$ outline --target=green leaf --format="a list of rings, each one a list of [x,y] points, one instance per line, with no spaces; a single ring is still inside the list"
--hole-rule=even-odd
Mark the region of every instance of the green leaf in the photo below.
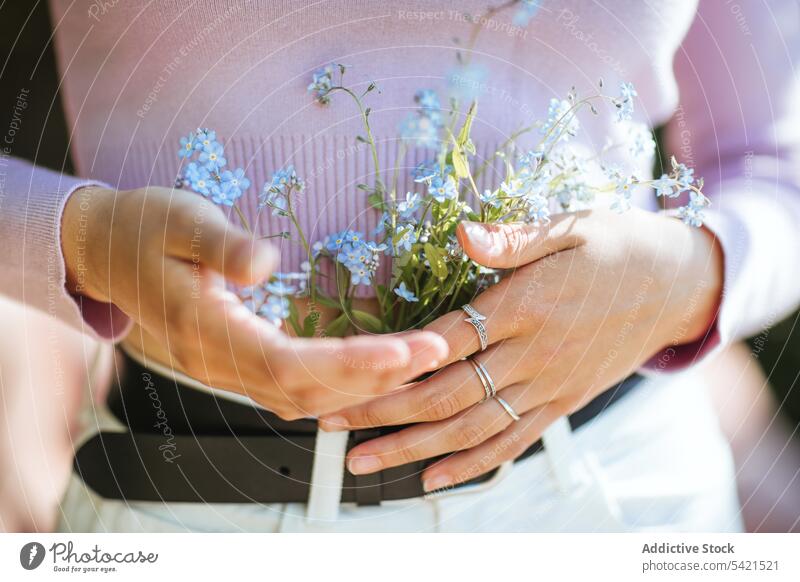
[[[385,202],[381,193],[373,192],[368,197],[368,202],[372,207],[382,211],[385,210],[386,206]]]
[[[401,268],[405,267],[410,261],[413,256],[413,252],[404,252],[394,259],[394,263]]]
[[[299,322],[299,316],[298,312],[297,307],[293,301],[289,301],[289,316],[287,319],[294,331],[298,336],[303,336],[303,330]]]
[[[342,313],[325,327],[325,335],[331,337],[343,337],[346,333],[350,325],[350,321],[346,313]]]
[[[314,337],[319,321],[320,317],[320,313],[317,311],[313,311],[307,315],[303,322],[303,337]]]
[[[424,244],[425,255],[429,262],[432,273],[440,280],[444,280],[448,274],[447,266],[442,255],[441,251],[429,243]]]
[[[512,165],[508,159],[505,160],[506,172],[506,181],[509,181],[513,179],[515,175],[514,169]]]
[[[387,301],[389,297],[389,289],[386,285],[376,284],[376,294],[378,298],[382,301]]]
[[[316,298],[316,302],[322,305],[322,306],[339,310],[342,310],[342,306],[340,302],[334,299],[328,297],[322,293],[318,293]]]
[[[461,147],[457,142],[455,137],[451,134],[450,135],[454,148],[451,153],[452,163],[455,173],[458,178],[466,178],[470,175],[467,161],[461,151]]]
[[[459,146],[464,147],[470,140],[470,134],[473,121],[477,112],[477,102],[473,101],[467,114],[465,122],[460,131],[457,142]]]
[[[336,261],[336,280],[338,297],[340,303],[344,303],[350,283],[350,273],[342,264]]]
[[[360,328],[371,333],[383,333],[384,329],[384,326],[381,320],[375,316],[366,312],[358,310],[352,310],[351,315]]]
[[[440,285],[440,281],[435,277],[429,277],[425,283],[422,290],[420,296],[424,298],[433,293],[437,291]]]

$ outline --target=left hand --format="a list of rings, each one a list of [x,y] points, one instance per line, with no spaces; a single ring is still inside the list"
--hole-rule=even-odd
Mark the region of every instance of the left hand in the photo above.
[[[552,422],[583,407],[592,399],[633,372],[663,348],[701,339],[714,320],[722,288],[722,253],[712,234],[704,229],[694,229],[666,216],[633,209],[625,214],[594,210],[556,216],[549,226],[460,224],[457,237],[468,256],[478,263],[493,268],[516,268],[504,279],[475,298],[471,305],[485,316],[490,346],[480,353],[477,335],[461,309],[447,314],[425,328],[443,335],[450,347],[449,363],[433,376],[406,389],[319,419],[324,430],[339,430],[416,423],[408,428],[358,445],[348,453],[348,469],[358,475],[455,452],[424,470],[423,483],[427,492],[471,479],[515,458],[537,440]],[[522,417],[516,423],[495,400],[482,401],[485,391],[471,363],[462,359],[472,354],[487,369],[503,399]]]

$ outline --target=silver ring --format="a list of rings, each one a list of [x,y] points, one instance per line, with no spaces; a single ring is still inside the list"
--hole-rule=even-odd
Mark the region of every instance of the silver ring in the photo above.
[[[486,321],[486,316],[482,315],[469,304],[465,304],[461,308],[469,317],[465,318],[464,320],[472,325],[475,329],[479,338],[481,349],[482,352],[488,347],[488,336],[486,328],[482,321]]]
[[[503,398],[499,396],[495,396],[494,398],[503,408],[508,415],[511,416],[514,421],[519,421],[521,417],[515,412],[511,405],[506,402]]]
[[[466,359],[471,363],[483,386],[485,395],[481,402],[495,397],[497,392],[494,382],[486,369],[480,362],[475,361],[471,356]]]

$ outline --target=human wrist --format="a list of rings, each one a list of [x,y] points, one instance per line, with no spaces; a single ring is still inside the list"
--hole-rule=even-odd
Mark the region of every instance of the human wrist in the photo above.
[[[684,250],[684,259],[681,263],[681,271],[680,284],[684,292],[670,294],[676,300],[672,312],[676,315],[676,320],[671,345],[688,344],[698,341],[704,338],[714,323],[722,297],[724,278],[724,265],[722,249],[714,234],[704,227],[696,228],[686,226],[675,219],[671,219],[676,227],[681,230],[688,246],[677,245],[676,248]]]
[[[114,191],[100,186],[85,186],[75,190],[66,201],[62,215],[61,232],[61,245],[64,261],[66,280],[66,288],[70,293],[83,295],[99,301],[108,301],[107,294],[103,290],[101,283],[104,279],[100,271],[107,268],[108,262],[98,255],[108,255],[108,239],[106,235],[110,221],[110,215],[105,218],[106,211],[105,206]]]

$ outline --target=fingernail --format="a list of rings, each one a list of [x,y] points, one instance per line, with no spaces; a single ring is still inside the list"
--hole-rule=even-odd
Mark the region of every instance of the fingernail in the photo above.
[[[380,460],[374,456],[363,456],[361,457],[354,457],[348,461],[348,469],[352,474],[356,475],[370,473],[380,470],[381,466]]]
[[[349,428],[349,424],[345,418],[341,416],[331,416],[319,419],[320,428],[327,432],[334,432],[346,430]]]
[[[462,223],[463,225],[464,231],[471,244],[489,250],[492,245],[492,241],[488,231],[482,224],[473,222],[466,221]]]
[[[451,478],[445,475],[439,475],[432,477],[428,478],[423,481],[423,488],[425,492],[429,492],[433,491],[447,487],[452,483]]]

